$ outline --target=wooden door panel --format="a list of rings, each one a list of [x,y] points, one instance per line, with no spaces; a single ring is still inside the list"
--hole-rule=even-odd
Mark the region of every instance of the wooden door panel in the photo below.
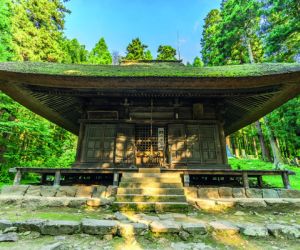
[[[129,164],[134,164],[135,162],[135,126],[132,124],[120,124],[117,130],[116,142],[115,161],[118,164],[124,163]]]
[[[169,153],[171,157],[170,162],[173,163],[186,163],[186,145],[185,141],[186,141],[185,129],[185,125],[183,124],[170,124],[168,127],[168,135]]]

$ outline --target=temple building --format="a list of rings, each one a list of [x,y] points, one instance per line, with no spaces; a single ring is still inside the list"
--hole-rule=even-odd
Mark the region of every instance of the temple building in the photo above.
[[[230,170],[226,153],[225,137],[262,117],[300,93],[300,64],[267,64],[209,67],[199,68],[187,67],[178,62],[143,62],[137,65],[105,66],[79,65],[69,65],[46,63],[0,63],[0,90],[34,112],[78,136],[78,143],[76,159],[73,169],[126,169],[154,167],[163,169]]]

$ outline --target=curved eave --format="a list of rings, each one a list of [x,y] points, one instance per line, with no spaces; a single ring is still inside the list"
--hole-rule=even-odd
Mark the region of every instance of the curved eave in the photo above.
[[[68,119],[63,115],[48,107],[47,105],[31,95],[21,86],[26,85],[30,85],[38,87],[46,87],[54,89],[67,89],[101,91],[108,94],[112,92],[117,93],[122,91],[123,95],[127,91],[143,91],[147,90],[172,91],[192,91],[190,92],[205,90],[205,96],[209,97],[214,92],[219,90],[219,93],[231,91],[250,91],[257,92],[267,88],[271,89],[274,88],[281,89],[275,94],[261,105],[252,110],[248,110],[243,114],[239,114],[236,120],[229,124],[225,125],[225,133],[229,134],[257,120],[294,97],[300,94],[300,71],[277,73],[259,76],[241,77],[156,77],[152,76],[146,77],[131,77],[127,76],[113,77],[71,76],[65,75],[53,75],[43,74],[0,71],[0,89],[21,104],[40,115],[77,135],[79,130],[77,122]]]

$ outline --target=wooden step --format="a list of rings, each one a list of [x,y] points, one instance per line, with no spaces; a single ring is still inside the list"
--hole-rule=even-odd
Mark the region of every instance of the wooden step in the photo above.
[[[159,168],[139,168],[139,173],[161,173],[161,169]]]
[[[122,179],[135,178],[168,178],[180,178],[180,174],[176,173],[123,173],[122,175]]]
[[[129,182],[129,181],[133,183],[138,183],[151,182],[156,183],[154,182],[163,183],[182,183],[182,182],[181,178],[177,177],[178,178],[171,178],[157,177],[139,178],[135,177],[137,178],[123,178],[122,177],[121,182]]]
[[[145,181],[140,183],[127,181],[128,182],[121,181],[119,185],[119,187],[124,188],[161,188],[183,188],[183,187],[182,183],[177,182],[175,183],[167,182],[169,183],[151,182]]]
[[[118,188],[117,194],[134,194],[151,195],[184,195],[184,189],[180,188]]]
[[[116,201],[119,202],[186,202],[186,197],[183,195],[146,195],[128,194],[125,194],[121,195],[117,195],[116,197]]]
[[[113,206],[113,210],[118,211],[132,211],[153,212],[160,212],[158,213],[167,212],[188,212],[189,208],[188,203],[186,202],[114,202]]]

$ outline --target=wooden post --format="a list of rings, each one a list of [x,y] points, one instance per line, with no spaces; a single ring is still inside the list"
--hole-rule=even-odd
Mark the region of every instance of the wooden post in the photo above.
[[[190,182],[190,178],[189,174],[184,174],[183,178],[184,176],[184,187],[189,187]]]
[[[263,182],[261,174],[260,176],[257,176],[258,187],[261,188],[263,188]]]
[[[118,186],[119,182],[119,173],[114,172],[116,173],[114,173],[113,182],[113,186]]]
[[[247,172],[243,172],[242,175],[244,188],[249,188],[249,184],[248,173]]]
[[[21,180],[22,176],[22,174],[20,170],[17,170],[14,180],[13,184],[16,185],[20,185]]]
[[[282,178],[285,190],[286,189],[291,189],[290,182],[289,181],[289,177],[287,171],[284,171],[282,174]]]
[[[41,177],[41,183],[42,185],[46,183],[47,178],[47,174],[42,174]]]
[[[61,185],[60,184],[61,179],[61,175],[60,171],[56,171],[55,174],[54,184],[52,185],[57,186]]]

